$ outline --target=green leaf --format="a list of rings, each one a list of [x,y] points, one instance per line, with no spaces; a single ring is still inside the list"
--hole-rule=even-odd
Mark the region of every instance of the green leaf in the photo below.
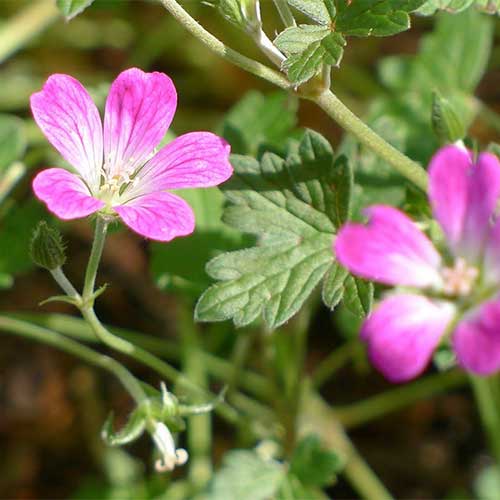
[[[348,274],[347,270],[335,262],[327,273],[323,282],[322,295],[323,302],[332,310],[336,307],[341,300],[344,294],[344,282]]]
[[[322,445],[320,439],[317,435],[309,435],[301,440],[294,451],[291,459],[290,468],[290,473],[295,475],[304,485],[311,486],[324,487],[334,483],[336,474],[342,469],[342,462],[339,457],[335,452],[325,449]]]
[[[344,35],[365,36],[386,36],[393,35],[406,30],[410,28],[410,20],[409,13],[414,11],[422,5],[425,0],[338,0],[337,3],[338,14],[336,20],[336,30],[340,32]]]
[[[486,69],[491,52],[494,24],[492,19],[482,15],[470,9],[457,16],[444,15],[440,16],[434,32],[430,35],[424,38],[417,63],[422,66],[418,69],[418,86],[436,87],[447,98],[450,91],[459,90],[472,93],[481,79]]]
[[[440,141],[444,144],[453,143],[464,138],[466,133],[464,124],[456,112],[450,101],[442,97],[436,92],[434,92],[433,96],[431,120],[434,132]]]
[[[26,140],[23,121],[17,117],[5,114],[0,114],[0,180],[1,178],[1,172],[8,167],[15,161],[21,158],[26,148],[27,142]]]
[[[207,264],[207,273],[220,282],[209,288],[200,298],[195,311],[196,319],[203,321],[219,321],[232,318],[237,327],[249,324],[262,314],[271,329],[281,325],[294,315],[334,263],[332,245],[338,222],[345,220],[346,210],[339,200],[347,201],[348,194],[340,194],[341,186],[350,186],[351,173],[344,157],[334,162],[333,152],[328,142],[319,134],[308,130],[297,147],[290,147],[286,160],[271,153],[264,154],[260,163],[252,158],[239,156],[232,157],[235,174],[222,188],[230,204],[224,211],[223,220],[232,227],[259,236],[258,246],[220,255]]]
[[[233,154],[244,154],[257,155],[260,146],[264,145],[276,149],[281,149],[286,141],[293,132],[297,122],[297,111],[298,103],[297,99],[284,92],[276,92],[264,95],[256,91],[251,91],[244,96],[227,114],[222,125],[222,135],[230,142]]]
[[[288,0],[289,4],[316,22],[322,25],[329,25],[334,20],[336,13],[335,5],[333,0]]]
[[[427,16],[435,14],[439,10],[445,11],[448,13],[459,13],[467,9],[471,6],[474,6],[479,11],[490,14],[499,14],[500,10],[500,0],[427,0],[416,12],[421,15]]]
[[[259,457],[256,452],[245,450],[234,450],[224,456],[222,468],[216,473],[207,496],[208,500],[266,500],[275,496],[285,476],[285,468],[280,464],[272,460],[266,461]]]
[[[72,19],[81,13],[95,1],[93,0],[56,0],[57,6],[61,12],[68,21]]]
[[[282,482],[281,487],[276,497],[276,500],[327,500],[330,498],[318,488],[305,485],[293,474],[288,473]]]
[[[341,60],[343,55],[343,49],[346,43],[344,38],[339,33],[333,32],[328,28],[324,28],[320,26],[303,25],[298,27],[292,27],[287,29],[278,35],[274,42],[278,48],[284,52],[288,57],[283,63],[283,67],[287,72],[289,79],[294,83],[299,85],[307,81],[321,71],[324,65],[339,66]]]
[[[351,275],[348,275],[344,282],[344,306],[352,313],[359,318],[363,318],[368,315],[371,310],[373,302],[373,296],[374,290],[373,283],[355,277]]]
[[[139,408],[133,411],[124,427],[118,431],[114,431],[113,423],[114,417],[112,413],[108,416],[101,431],[101,437],[108,446],[121,446],[129,443],[141,436],[145,429],[145,418],[143,413]]]
[[[239,0],[216,0],[215,5],[222,16],[227,20],[235,25],[242,28],[245,24],[245,19],[242,12]]]

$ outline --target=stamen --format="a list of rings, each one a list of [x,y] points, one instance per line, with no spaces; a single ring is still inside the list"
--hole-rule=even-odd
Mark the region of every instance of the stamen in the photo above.
[[[444,292],[449,295],[460,296],[464,296],[470,294],[473,286],[479,274],[479,270],[475,267],[469,266],[463,258],[457,258],[453,267],[445,268],[443,269],[442,274],[444,282]]]

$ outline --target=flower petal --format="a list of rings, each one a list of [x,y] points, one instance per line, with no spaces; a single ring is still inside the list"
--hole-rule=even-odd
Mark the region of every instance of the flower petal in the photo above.
[[[71,76],[56,74],[49,77],[42,90],[32,95],[30,101],[34,119],[49,141],[59,152],[80,174],[94,191],[98,187],[103,157],[102,123],[98,111],[89,94],[81,84]]]
[[[233,169],[229,162],[230,146],[225,140],[210,132],[192,132],[178,137],[160,150],[144,167],[138,174],[138,182],[136,190],[144,193],[166,189],[178,189],[215,186],[225,181],[232,175]]]
[[[470,153],[456,146],[449,146],[442,149],[436,154],[431,162],[429,170],[430,178],[430,198],[435,214],[447,236],[451,247],[456,254],[464,257],[471,262],[477,262],[483,252],[485,241],[490,231],[490,220],[495,208],[500,192],[500,163],[494,154],[486,153],[481,154],[474,165],[471,160]]]
[[[119,214],[125,224],[138,233],[150,239],[161,241],[169,241],[178,236],[184,236],[192,233],[194,229],[195,223],[194,215],[190,207],[182,198],[167,192],[157,192],[151,194],[140,196],[123,205],[113,207],[115,211]]]
[[[467,178],[469,170],[472,164],[470,154],[462,148],[452,145],[441,148],[433,157],[429,166],[429,198],[435,215],[447,237],[450,245],[454,248],[461,238],[467,206],[468,190],[468,182]]]
[[[164,74],[158,72],[146,73],[136,68],[131,68],[121,73],[112,84],[106,103],[104,123],[104,145],[105,167],[110,177],[124,173],[130,174],[138,167],[144,164],[161,141],[168,129],[175,113],[177,102],[177,97],[174,85],[170,78]]]
[[[491,219],[496,207],[500,193],[500,163],[495,155],[488,153],[481,153],[469,176],[469,195],[467,211],[464,226],[461,245],[461,251],[463,255],[476,263],[483,253],[485,243],[491,231]]]
[[[491,301],[482,306],[476,313],[460,322],[453,335],[453,344],[459,363],[467,370],[480,375],[489,375],[500,370],[500,301]]]
[[[82,180],[77,176],[63,169],[57,168],[51,168],[42,171],[33,179],[33,189],[36,196],[47,205],[48,209],[58,217],[65,220],[80,218],[84,217],[97,211],[103,207],[105,203],[91,196],[89,190]]]
[[[339,232],[335,244],[335,252],[340,263],[353,273],[364,278],[391,285],[401,285],[423,287],[441,284],[441,280],[438,270],[440,262],[440,257],[430,241],[404,213],[390,206],[376,205],[366,210],[369,220],[367,225],[349,223],[343,226]]]
[[[361,338],[367,342],[369,358],[376,368],[391,382],[403,382],[418,376],[427,366],[433,353],[453,316],[453,308],[450,304],[433,302],[423,296],[407,294],[401,294],[392,296],[384,300],[365,321],[361,330]]]

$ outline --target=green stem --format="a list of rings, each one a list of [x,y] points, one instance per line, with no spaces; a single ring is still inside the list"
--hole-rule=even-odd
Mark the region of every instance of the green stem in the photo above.
[[[370,500],[385,500],[392,499],[391,495],[357,450],[349,438],[340,422],[336,419],[336,414],[318,394],[313,391],[307,380],[303,384],[301,404],[301,410],[298,421],[299,435],[304,436],[312,434],[319,435],[323,443],[327,448],[336,452],[346,462],[342,473],[361,497]]]
[[[275,6],[283,22],[286,27],[291,27],[296,26],[296,22],[286,0],[274,0]]]
[[[94,290],[96,277],[104,246],[108,224],[103,218],[98,216],[96,220],[94,239],[86,271],[83,291],[82,295],[84,300],[90,300],[93,294]]]
[[[247,57],[228,47],[206,30],[179,5],[176,0],[158,0],[169,12],[175,18],[193,35],[211,50],[220,56],[241,68],[276,85],[287,90],[290,86],[289,81],[282,75],[278,72],[254,60]]]
[[[50,271],[50,272],[54,279],[68,296],[77,300],[82,300],[80,295],[66,276],[60,267]]]
[[[462,385],[468,380],[463,372],[458,370],[453,370],[444,373],[431,376],[367,399],[345,407],[335,407],[335,414],[339,421],[347,428],[358,426],[375,419],[408,406],[416,401],[428,398],[440,393]]]
[[[37,2],[33,3],[7,21],[0,30],[0,64],[4,62],[10,56],[25,45],[34,37],[45,29],[60,16],[54,0],[40,0]]]
[[[314,102],[319,106],[344,129],[354,135],[361,143],[375,152],[378,156],[386,161],[398,172],[424,191],[427,191],[428,177],[426,171],[417,163],[396,149],[377,134],[339,100],[329,89],[317,95],[308,98]]]
[[[93,365],[108,371],[117,377],[137,403],[141,402],[147,397],[141,386],[141,385],[135,378],[126,368],[116,361],[108,356],[96,352],[88,347],[51,330],[34,325],[27,322],[6,317],[2,315],[0,318],[0,330],[47,344],[77,357]]]
[[[122,338],[115,335],[105,328],[97,317],[93,308],[94,296],[94,288],[97,272],[105,241],[107,229],[107,222],[99,216],[96,222],[94,239],[85,276],[85,280],[80,309],[82,315],[100,341],[112,348],[137,360],[150,367],[174,384],[192,393],[213,399],[215,395],[205,391],[193,383],[180,372],[159,358],[147,351]],[[238,419],[238,412],[224,402],[217,406],[218,413],[231,422],[235,423]]]
[[[26,320],[86,342],[98,342],[98,339],[87,322],[77,317],[54,313],[50,314],[17,313],[9,316]],[[115,336],[120,337],[147,350],[155,352],[170,361],[179,360],[182,354],[182,350],[177,343],[168,339],[160,338],[129,330],[104,325],[107,330],[112,332]],[[272,400],[272,395],[266,378],[250,370],[243,370],[238,380],[239,385],[251,394],[266,400]],[[225,382],[229,381],[233,372],[233,368],[230,362],[208,352],[200,351],[201,361],[212,376]]]
[[[336,349],[320,363],[313,373],[311,377],[314,387],[319,387],[325,383],[332,375],[346,364],[353,356],[357,350],[361,348],[361,344],[356,340],[342,344],[343,345]]]
[[[187,431],[188,448],[190,453],[189,470],[189,478],[194,491],[190,492],[192,497],[204,489],[212,474],[211,452],[212,444],[212,429],[210,412],[206,412],[187,418]],[[182,337],[183,357],[183,368],[187,376],[202,388],[206,389],[208,382],[206,368],[200,357],[201,352],[199,334],[185,305],[181,303],[179,314],[180,333]]]
[[[500,409],[498,397],[492,385],[494,381],[492,378],[488,379],[474,376],[470,376],[470,380],[481,419],[489,440],[490,447],[496,461],[497,467],[500,472]]]

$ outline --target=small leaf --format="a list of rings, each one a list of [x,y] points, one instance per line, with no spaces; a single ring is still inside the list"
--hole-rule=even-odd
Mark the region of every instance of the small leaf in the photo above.
[[[113,426],[114,415],[111,413],[108,417],[105,422],[101,431],[101,437],[106,444],[110,446],[121,446],[129,443],[141,436],[145,429],[145,419],[141,409],[136,409],[131,414],[125,426],[120,430],[115,432]]]
[[[344,35],[365,36],[386,36],[393,35],[406,30],[410,28],[410,22],[409,13],[414,11],[422,5],[425,0],[338,0],[337,3],[338,14],[336,20],[336,30],[340,32]]]
[[[285,476],[285,468],[280,464],[272,460],[264,461],[255,451],[243,450],[234,450],[224,456],[222,468],[216,473],[207,496],[207,500],[266,500],[275,496]]]
[[[342,462],[339,457],[335,452],[324,449],[318,436],[316,435],[309,435],[301,440],[294,451],[290,465],[290,473],[295,475],[304,485],[322,487],[328,486],[334,482],[336,473],[340,471],[342,467]]]
[[[320,72],[324,65],[335,66],[339,66],[343,55],[344,47],[346,43],[342,35],[338,33],[326,30],[322,33],[326,35],[321,40],[310,43],[302,52],[293,53],[283,62],[283,69],[285,69],[289,78],[294,84],[299,85],[306,82]]]
[[[288,0],[289,4],[316,22],[322,25],[329,25],[335,17],[336,11],[333,0]]]
[[[344,306],[352,313],[359,318],[363,318],[368,315],[371,310],[373,302],[373,283],[348,275],[344,282]]]
[[[80,305],[80,301],[74,298],[64,295],[59,295],[57,296],[53,296],[48,298],[44,300],[39,303],[39,307],[49,303],[56,302],[62,302],[70,304],[74,306],[76,306]]]
[[[328,271],[323,282],[322,295],[323,302],[332,310],[336,307],[343,297],[344,291],[344,282],[348,274],[347,270],[336,263]]]
[[[235,25],[239,27],[244,27],[245,23],[245,19],[241,7],[241,0],[216,0],[215,5],[222,16],[227,20]]]
[[[93,0],[55,0],[58,8],[68,21],[72,19],[81,13],[95,1]]]
[[[436,91],[433,94],[431,121],[434,132],[442,144],[446,144],[453,143],[464,138],[466,134],[465,127],[449,100],[442,97]]]
[[[224,212],[223,221],[236,229],[259,236],[259,244],[254,247],[220,255],[207,264],[207,273],[220,282],[212,286],[201,297],[195,309],[196,319],[203,321],[219,321],[232,318],[236,326],[248,325],[262,314],[271,329],[281,325],[294,315],[334,263],[332,244],[338,221],[345,219],[345,208],[338,203],[342,183],[333,184],[339,162],[334,163],[332,148],[323,137],[313,131],[307,131],[299,145],[291,147],[286,160],[271,153],[265,153],[260,163],[250,157],[232,156],[235,174],[222,188],[230,203]],[[351,173],[344,173],[339,178],[350,178]],[[347,163],[342,159],[342,168],[348,169]],[[347,194],[342,196],[348,205]]]

